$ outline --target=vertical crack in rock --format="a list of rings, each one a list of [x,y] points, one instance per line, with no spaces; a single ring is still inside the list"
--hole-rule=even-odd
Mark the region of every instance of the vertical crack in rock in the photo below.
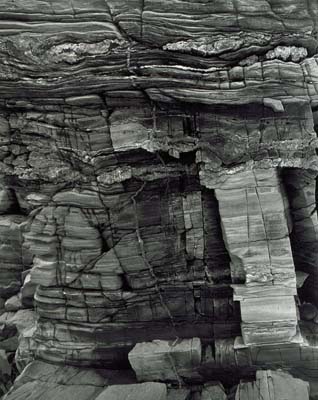
[[[170,320],[173,330],[175,330],[175,326],[174,322],[173,317],[160,292],[160,289],[158,283],[157,277],[152,267],[147,258],[144,246],[144,242],[141,236],[140,231],[137,206],[136,199],[143,190],[145,188],[146,182],[144,182],[134,195],[130,196],[134,206],[135,224],[136,231],[139,247],[141,252],[142,258],[146,266],[149,270],[150,274],[154,281],[156,290],[159,296],[160,301],[166,312]],[[176,340],[178,340],[178,336],[176,334]]]
[[[207,267],[207,277],[210,282],[231,282],[230,269],[230,259],[224,244],[221,227],[218,203],[215,197],[214,191],[203,188],[202,192],[203,216],[204,235],[205,243],[205,260]]]

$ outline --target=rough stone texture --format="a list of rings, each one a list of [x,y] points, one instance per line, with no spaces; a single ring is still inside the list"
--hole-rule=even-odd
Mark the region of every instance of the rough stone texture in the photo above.
[[[60,366],[48,364],[38,361],[34,361],[29,364],[15,382],[13,387],[9,393],[4,397],[7,400],[32,399],[37,400],[52,399],[89,400],[96,399],[105,389],[108,384],[116,384],[119,380],[128,384],[135,381],[129,374],[125,377],[123,371],[109,371]]]
[[[155,340],[150,343],[138,343],[131,351],[128,356],[130,363],[136,374],[138,380],[143,381],[159,380],[162,381],[175,381],[180,382],[182,376],[194,374],[196,369],[201,364],[202,351],[200,339],[194,338],[190,340],[186,339],[180,341],[176,340],[173,342]]]
[[[208,383],[203,389],[201,393],[201,400],[227,400],[227,397],[225,393],[224,389],[221,384],[209,385]]]
[[[165,400],[167,397],[167,392],[166,385],[164,384],[148,382],[148,383],[132,385],[113,385],[109,387],[100,394],[95,400],[159,400]]]
[[[289,375],[280,371],[258,371],[256,377],[256,381],[251,383],[240,383],[236,393],[235,400],[264,400],[268,399],[279,400],[286,400],[301,399],[305,400],[309,399],[309,389],[308,384],[298,379],[293,378]]]
[[[125,398],[126,388],[125,372],[139,369],[127,355],[155,341],[166,344],[165,356],[174,358],[171,343],[188,343],[198,338],[202,357],[189,367],[188,347],[173,378],[164,358],[159,358],[158,376],[152,375],[154,354],[138,353],[144,371],[150,374],[146,380],[167,388],[168,399],[198,400],[209,396],[208,382],[217,381],[224,385],[226,397],[231,398],[240,379],[255,380],[256,371],[282,369],[310,383],[311,397],[318,396],[317,236],[316,179],[318,172],[317,139],[318,73],[317,36],[318,4],[305,0],[164,0],[53,0],[1,0],[0,11],[0,346],[12,367],[10,378],[0,376],[0,391],[6,392],[18,373],[22,373],[7,398],[94,398],[101,395]],[[119,371],[122,378],[115,382],[102,382],[81,388],[77,381],[69,385],[42,377],[41,366],[55,372],[95,374],[97,370]],[[297,380],[292,383],[302,391],[303,383]]]

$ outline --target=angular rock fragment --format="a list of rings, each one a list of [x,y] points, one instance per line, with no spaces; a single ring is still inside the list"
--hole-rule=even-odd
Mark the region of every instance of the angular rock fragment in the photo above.
[[[248,383],[240,383],[237,390],[235,400],[253,400],[262,399],[285,400],[303,399],[305,400],[309,399],[309,386],[307,382],[294,378],[288,374],[281,371],[258,371],[256,377],[256,381]]]
[[[32,282],[31,277],[30,271],[28,271],[25,275],[24,279],[23,284],[20,291],[21,295],[21,302],[24,307],[27,307],[32,308],[33,306],[34,295],[36,290],[36,285]]]
[[[201,342],[197,337],[189,340],[162,341],[158,340],[147,343],[138,343],[128,355],[130,363],[140,381],[158,380],[163,381],[182,381],[182,376],[187,373],[191,374],[199,365],[201,361]]]
[[[23,306],[21,300],[21,296],[22,295],[18,294],[16,295],[15,295],[6,300],[5,305],[5,311],[10,312],[18,311],[18,310],[23,308]]]

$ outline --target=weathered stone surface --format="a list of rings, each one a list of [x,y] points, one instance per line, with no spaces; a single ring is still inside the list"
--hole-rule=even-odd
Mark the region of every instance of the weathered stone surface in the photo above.
[[[22,245],[23,239],[22,235],[23,223],[26,219],[26,217],[21,215],[7,215],[1,216],[0,223],[0,246],[2,267],[0,273],[0,295],[5,298],[18,292],[21,285],[21,275],[24,263],[22,251]]]
[[[201,400],[227,400],[227,396],[225,392],[224,388],[221,383],[218,383],[214,384],[206,384],[202,391],[201,396]]]
[[[172,389],[168,390],[167,399],[168,400],[188,400],[191,396],[191,394],[190,389],[182,388],[178,388],[180,389]]]
[[[195,400],[209,397],[216,386],[206,386],[211,379],[222,382],[230,394],[240,378],[249,379],[259,369],[284,369],[303,379],[308,375],[314,397],[317,374],[317,234],[316,179],[318,171],[317,140],[318,69],[317,4],[306,0],[240,0],[214,1],[146,0],[41,1],[1,0],[0,13],[0,349],[4,349],[9,360],[15,359],[19,372],[29,364],[33,375],[23,372],[23,387],[17,383],[8,398],[88,398],[131,395],[127,382],[105,382],[95,385],[67,385],[42,376],[41,366],[60,376],[62,364],[67,377],[74,365],[89,376],[95,367],[132,372],[130,361],[139,379],[168,381],[183,388],[169,387],[168,394]],[[195,357],[187,344],[197,342]],[[152,350],[155,343],[161,343],[160,354]],[[33,359],[56,363],[54,368]],[[156,397],[167,394],[161,388]]]
[[[96,399],[97,400],[155,400],[166,400],[167,396],[167,392],[166,385],[161,383],[147,382],[147,383],[131,385],[114,385],[109,387],[102,392]]]
[[[23,308],[21,300],[21,296],[19,292],[18,294],[13,296],[6,300],[5,305],[5,311],[10,312],[18,311],[18,310]]]
[[[138,380],[143,381],[155,380],[166,381],[176,381],[180,382],[185,374],[191,375],[191,371],[196,369],[201,364],[202,351],[200,339],[194,338],[189,340],[185,339],[180,341],[177,339],[174,341],[161,341],[157,340],[146,343],[138,343],[130,352],[128,356],[131,365],[136,373]]]
[[[15,382],[13,387],[5,398],[6,400],[17,399],[60,399],[65,398],[70,399],[91,400],[96,398],[108,385],[127,384],[128,387],[135,382],[133,375],[128,372],[111,370],[78,368],[67,366],[55,365],[46,363],[39,361],[33,361],[24,369],[22,373]]]
[[[309,399],[309,384],[299,379],[296,379],[289,375],[281,371],[258,371],[256,377],[256,381],[251,383],[241,383],[237,390],[235,400],[250,400],[265,399],[282,400],[305,399],[303,400]]]
[[[290,342],[295,339],[297,332],[297,316],[294,296],[296,292],[296,276],[289,236],[288,211],[285,195],[282,189],[277,171],[269,169],[263,170],[246,171],[228,176],[225,181],[219,183],[216,193],[219,203],[221,219],[225,243],[231,258],[232,281],[242,285],[233,285],[235,293],[233,298],[240,301],[242,322],[241,326],[243,339],[246,344],[256,344]],[[234,200],[238,207],[233,207]]]
[[[296,269],[309,274],[308,280],[304,286],[300,291],[301,299],[317,303],[315,284],[317,273],[317,240],[318,224],[316,208],[316,178],[317,174],[316,171],[296,169],[286,169],[283,174],[286,185],[287,191],[289,195],[291,207],[291,213],[293,221],[293,230],[291,234],[291,240]]]
[[[26,273],[24,277],[23,284],[20,291],[21,302],[24,307],[27,307],[32,308],[33,306],[34,295],[36,290],[37,285],[33,282],[32,283],[30,271],[26,271]]]

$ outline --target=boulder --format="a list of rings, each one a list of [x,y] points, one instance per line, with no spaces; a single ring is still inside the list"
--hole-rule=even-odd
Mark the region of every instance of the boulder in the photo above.
[[[6,311],[8,312],[12,312],[17,311],[23,308],[20,292],[18,294],[13,296],[6,300],[5,304],[4,305]]]
[[[138,343],[130,352],[128,356],[131,365],[140,381],[158,380],[169,381],[180,381],[186,372],[190,372],[200,365],[201,359],[201,342],[199,338],[188,339],[169,341],[156,340],[146,343]]]

